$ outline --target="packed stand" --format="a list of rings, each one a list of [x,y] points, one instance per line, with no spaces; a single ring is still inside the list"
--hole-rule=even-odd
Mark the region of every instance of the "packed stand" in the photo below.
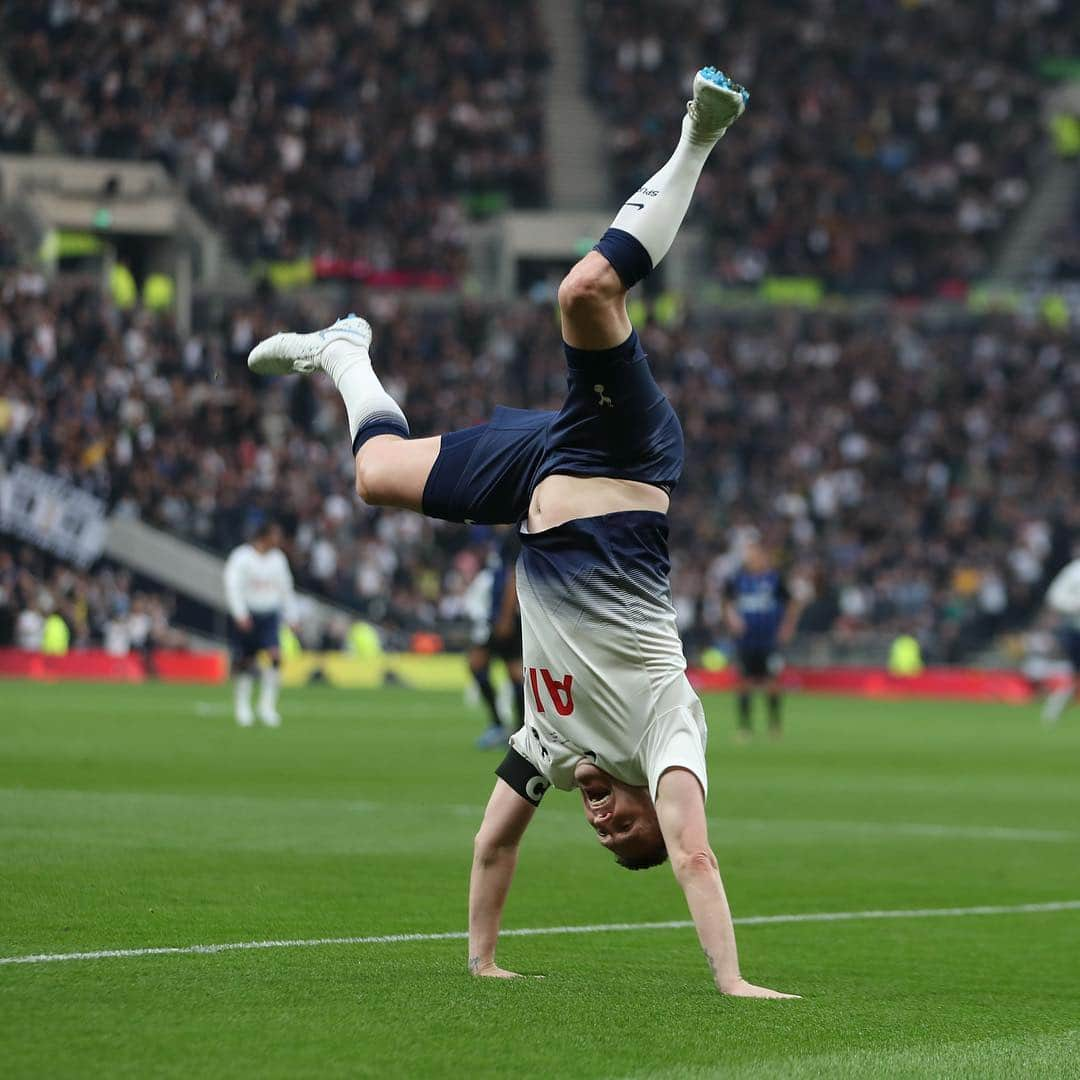
[[[503,4],[493,0],[360,0],[356,3],[316,0],[285,4],[263,0],[199,0],[182,4],[151,0],[134,5],[108,0],[39,4],[0,0],[0,46],[12,71],[42,108],[71,152],[90,156],[159,160],[183,179],[196,202],[224,227],[241,259],[280,259],[317,255],[360,261],[375,269],[454,273],[461,267],[461,230],[470,202],[538,204],[544,199],[543,82],[546,54],[533,2]]]
[[[715,62],[752,91],[748,118],[728,132],[695,196],[695,218],[709,229],[714,274],[729,286],[750,286],[771,275],[812,276],[839,290],[878,290],[921,295],[955,290],[985,274],[1007,222],[1027,198],[1047,145],[1036,65],[1071,52],[1080,36],[1080,6],[1061,0],[983,4],[883,3],[872,0],[765,0],[752,4],[702,4],[692,0],[584,0],[589,91],[609,120],[613,197],[624,198],[668,156],[678,112],[671,88],[688,85],[702,63]]]
[[[187,643],[185,634],[171,626],[172,600],[160,592],[139,589],[129,572],[113,567],[99,566],[89,570],[78,569],[24,546],[0,549],[0,647],[14,647],[34,652],[92,648],[102,648],[116,656],[160,648],[184,648]],[[49,621],[62,620],[60,635],[56,635]]]
[[[1040,277],[1073,283],[1080,281],[1080,190],[1078,190],[1065,220],[1056,222],[1046,236],[1033,268]]]
[[[37,130],[37,120],[36,109],[32,102],[25,97],[17,94],[0,79],[0,153],[29,153],[33,151]]]
[[[803,625],[854,651],[882,633],[915,630],[930,657],[955,660],[971,656],[997,633],[1022,623],[1038,609],[1047,577],[1066,559],[1080,524],[1080,336],[1015,317],[937,325],[901,311],[863,323],[842,315],[776,313],[718,327],[648,324],[643,337],[686,430],[687,469],[672,505],[673,591],[691,653],[721,633],[720,599],[738,529],[754,526],[782,551],[789,569],[813,588]],[[6,464],[19,460],[75,480],[120,511],[224,553],[267,513],[280,518],[290,537],[288,552],[298,584],[355,609],[403,642],[416,630],[440,629],[456,642],[466,617],[464,596],[493,542],[489,531],[433,523],[413,513],[367,508],[352,494],[352,461],[340,398],[327,379],[254,380],[243,361],[253,342],[282,326],[323,326],[333,313],[254,304],[234,310],[222,328],[180,341],[166,320],[139,310],[121,314],[87,281],[48,283],[32,272],[0,278],[0,449]],[[556,407],[566,386],[552,299],[489,312],[476,305],[438,314],[405,313],[385,300],[372,313],[375,361],[418,436],[485,421],[494,405]]]

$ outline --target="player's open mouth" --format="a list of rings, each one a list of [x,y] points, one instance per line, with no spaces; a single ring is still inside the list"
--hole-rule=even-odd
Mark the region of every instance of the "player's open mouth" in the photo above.
[[[609,806],[613,799],[613,785],[610,777],[591,762],[583,759],[578,764],[575,770],[575,778],[586,809],[593,812],[600,812]]]
[[[599,810],[605,807],[613,797],[612,785],[599,775],[593,775],[582,779],[579,784],[584,800],[589,808],[593,810]]]

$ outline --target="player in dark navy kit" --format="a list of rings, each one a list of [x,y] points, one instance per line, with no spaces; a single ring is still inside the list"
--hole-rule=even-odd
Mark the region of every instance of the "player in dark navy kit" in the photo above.
[[[490,714],[490,726],[476,741],[480,749],[504,748],[511,733],[521,728],[524,718],[524,691],[522,653],[522,626],[516,586],[516,564],[521,547],[518,531],[510,528],[500,539],[492,581],[486,639],[472,648],[469,654],[470,669]],[[495,692],[490,679],[490,667],[493,659],[502,660],[513,689],[514,722],[512,729],[507,729],[499,714]]]
[[[792,595],[782,575],[774,566],[768,549],[757,539],[747,545],[742,566],[727,582],[725,590],[725,617],[736,644],[740,681],[737,696],[739,738],[746,740],[752,735],[752,694],[756,689],[766,694],[770,734],[778,737],[782,728],[782,705],[780,677],[784,664],[781,649],[793,636],[803,607]]]

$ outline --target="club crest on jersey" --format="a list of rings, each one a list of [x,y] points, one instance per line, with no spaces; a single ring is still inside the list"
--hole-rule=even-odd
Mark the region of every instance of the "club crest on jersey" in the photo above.
[[[605,393],[605,386],[602,384],[596,384],[593,389],[598,395],[598,403],[600,407],[606,407],[613,408],[613,399]]]

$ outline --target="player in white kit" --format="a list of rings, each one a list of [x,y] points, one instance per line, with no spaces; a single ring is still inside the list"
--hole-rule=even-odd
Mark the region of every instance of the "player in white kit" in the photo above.
[[[269,727],[279,727],[281,722],[277,707],[280,679],[279,631],[282,617],[291,620],[296,607],[293,580],[287,559],[280,549],[281,528],[273,522],[265,522],[254,533],[251,540],[233,550],[225,563],[224,574],[225,595],[231,618],[230,635],[234,684],[234,707],[236,723],[244,727],[253,726],[256,716],[251,704],[257,654],[264,651],[271,662],[260,671],[260,690],[257,714],[259,721]]]
[[[706,731],[702,707],[689,684],[670,591],[666,512],[683,464],[682,432],[672,407],[653,379],[645,353],[627,317],[626,293],[664,257],[678,230],[707,157],[723,133],[742,113],[749,95],[716,69],[699,71],[675,153],[663,168],[630,197],[594,250],[576,264],[560,286],[559,301],[568,371],[568,396],[557,413],[498,408],[488,424],[436,437],[412,439],[403,412],[375,375],[368,352],[372,334],[365,320],[350,315],[320,333],[281,333],[257,345],[248,359],[252,370],[267,374],[326,371],[345,399],[356,460],[357,492],[369,503],[410,508],[444,520],[522,524],[517,581],[523,627],[526,718],[501,766],[475,842],[469,901],[469,970],[477,976],[514,977],[494,960],[499,927],[522,837],[548,787],[579,790],[585,816],[600,844],[631,870],[669,861],[684,893],[718,990],[737,997],[790,997],[747,982],[740,974],[732,921],[706,824]]]
[[[1061,633],[1062,645],[1070,664],[1071,673],[1065,684],[1050,694],[1044,706],[1043,719],[1049,723],[1056,723],[1076,694],[1078,679],[1080,675],[1080,558],[1076,558],[1063,567],[1055,577],[1047,591],[1046,599],[1048,606],[1060,616],[1062,621]]]

